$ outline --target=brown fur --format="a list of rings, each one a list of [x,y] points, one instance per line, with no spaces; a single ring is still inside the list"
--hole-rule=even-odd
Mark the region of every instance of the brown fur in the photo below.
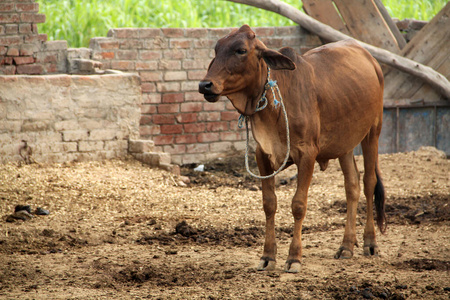
[[[308,188],[311,181],[315,160],[319,163],[322,170],[326,169],[329,160],[338,158],[344,174],[347,199],[347,220],[343,242],[336,255],[337,259],[352,257],[356,238],[356,210],[360,192],[359,175],[353,156],[353,149],[361,142],[364,158],[364,192],[367,203],[367,222],[364,233],[364,253],[370,255],[377,254],[373,213],[373,198],[376,191],[377,222],[381,230],[384,230],[384,192],[378,166],[378,140],[382,125],[384,84],[381,68],[374,58],[356,42],[352,40],[328,44],[310,51],[300,57],[292,48],[284,48],[279,51],[270,50],[258,40],[246,24],[218,41],[215,49],[216,55],[209,68],[206,76],[198,88],[208,101],[215,102],[221,94],[227,96],[239,113],[250,117],[252,132],[257,144],[256,156],[260,175],[268,175],[281,166],[287,149],[285,123],[280,107],[274,106],[272,93],[268,90],[269,105],[263,110],[254,112],[263,91],[267,78],[267,66],[271,67],[271,79],[277,81],[288,114],[291,144],[289,164],[296,164],[298,169],[298,186],[292,201],[292,211],[294,219],[294,232],[285,271],[298,273],[301,256],[301,227],[306,213]],[[274,219],[277,202],[273,178],[262,180],[263,205],[266,216],[266,239],[259,269],[269,269],[276,256],[275,228]]]

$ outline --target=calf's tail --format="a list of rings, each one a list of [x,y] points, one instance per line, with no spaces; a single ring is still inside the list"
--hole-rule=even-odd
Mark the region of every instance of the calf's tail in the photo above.
[[[382,182],[378,165],[377,165],[375,170],[376,172],[377,184],[376,182],[374,193],[376,213],[376,221],[381,233],[385,233],[387,226],[386,222],[385,205],[385,191],[384,186]]]

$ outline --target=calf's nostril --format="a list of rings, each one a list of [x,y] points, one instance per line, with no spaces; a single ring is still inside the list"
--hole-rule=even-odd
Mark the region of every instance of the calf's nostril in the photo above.
[[[199,92],[204,93],[211,93],[212,88],[213,86],[212,82],[208,81],[201,81],[199,84]]]

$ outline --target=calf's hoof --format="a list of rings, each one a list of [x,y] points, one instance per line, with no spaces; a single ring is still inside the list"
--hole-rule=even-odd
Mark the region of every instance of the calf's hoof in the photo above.
[[[259,263],[257,267],[257,270],[260,271],[270,271],[275,269],[276,261],[272,259],[262,258]]]
[[[301,268],[301,265],[299,260],[288,260],[285,265],[285,272],[290,273],[299,273]]]
[[[345,247],[340,247],[336,254],[335,254],[334,258],[337,259],[348,259],[352,258],[353,255],[353,251]]]
[[[378,246],[374,245],[376,246],[363,246],[364,256],[378,256],[379,254],[379,250]]]

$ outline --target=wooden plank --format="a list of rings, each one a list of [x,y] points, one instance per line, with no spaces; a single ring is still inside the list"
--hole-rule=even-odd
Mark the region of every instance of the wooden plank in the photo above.
[[[362,41],[395,53],[401,52],[396,39],[389,28],[373,0],[364,1],[344,0],[333,0],[348,29],[352,36]]]
[[[395,38],[400,49],[403,49],[406,45],[407,44],[405,39],[400,31],[397,26],[392,19],[384,5],[382,4],[381,0],[374,0],[374,2],[384,19],[390,30]]]
[[[439,93],[435,92],[435,90],[428,85],[423,83],[419,90],[411,96],[417,99],[425,99],[428,101],[426,102],[435,101],[441,99],[442,97]],[[442,65],[435,69],[437,71],[447,78],[450,78],[450,62],[450,53],[448,52],[447,51],[447,56],[448,57],[443,60],[448,63],[443,63]],[[442,51],[443,53],[446,51]]]
[[[349,32],[343,21],[336,8],[331,0],[303,0],[303,8],[307,14],[319,21],[330,26],[339,31],[345,34],[349,35]]]
[[[405,47],[400,53],[401,55],[427,65],[440,72],[447,78],[450,78],[447,71],[450,67],[449,48],[450,50],[450,3],[447,4]],[[390,98],[404,98],[423,97],[428,101],[435,100],[441,97],[430,88],[425,86],[422,81],[414,77],[396,70],[390,70],[385,76],[385,97]]]

